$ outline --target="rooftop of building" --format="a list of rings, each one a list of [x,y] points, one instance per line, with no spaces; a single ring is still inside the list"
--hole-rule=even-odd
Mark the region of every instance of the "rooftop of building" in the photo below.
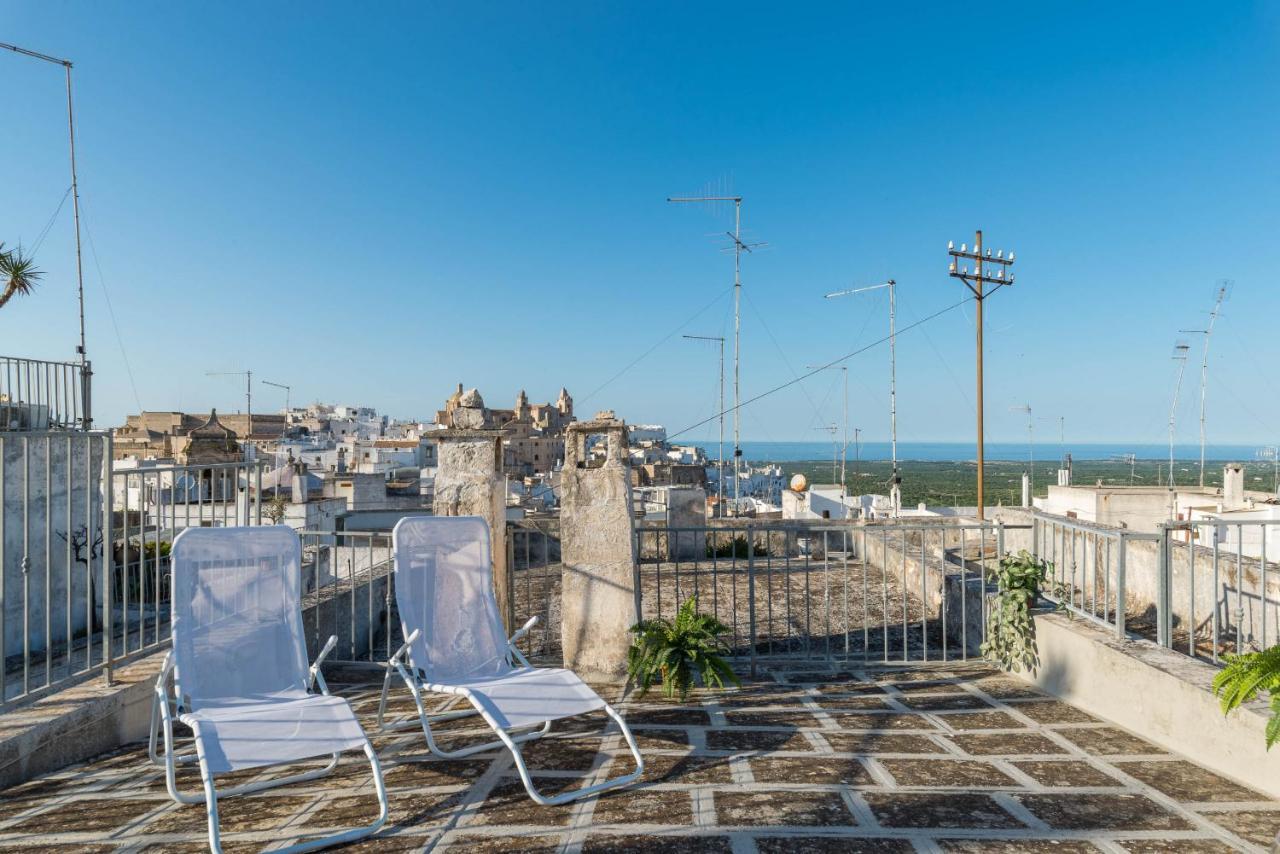
[[[458,760],[426,759],[418,731],[377,736],[392,812],[383,833],[350,850],[579,852],[694,851],[698,852],[971,851],[1117,852],[1266,850],[1280,824],[1279,803],[980,664],[910,671],[794,670],[780,667],[723,694],[699,692],[683,703],[620,696],[619,688],[601,689],[627,715],[646,759],[642,783],[564,806],[542,807],[528,799],[505,750]],[[48,846],[92,850],[204,850],[204,808],[174,804],[165,794],[162,769],[150,763],[143,743],[11,788],[0,796],[0,847]],[[377,812],[368,766],[353,754],[330,777],[219,803],[227,851],[286,844],[314,832],[362,823]],[[524,748],[537,784],[553,792],[630,769],[631,759],[615,729],[598,753],[601,714]],[[371,732],[379,686],[350,685],[335,690],[351,700]],[[442,726],[460,742],[483,735],[464,720]],[[189,765],[178,772],[179,788],[198,788],[199,776]],[[403,695],[391,705],[394,715],[410,713]]]

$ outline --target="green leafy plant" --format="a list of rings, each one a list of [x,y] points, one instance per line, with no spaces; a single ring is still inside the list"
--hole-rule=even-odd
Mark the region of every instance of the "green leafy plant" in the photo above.
[[[706,687],[723,688],[726,681],[740,686],[739,679],[722,656],[728,650],[720,638],[730,629],[710,615],[698,613],[696,597],[690,597],[680,607],[674,620],[659,618],[641,621],[630,629],[636,636],[628,652],[628,676],[639,688],[639,696],[644,696],[656,681],[661,681],[664,696],[670,699],[678,693],[681,700],[686,699],[696,677]]]
[[[6,250],[3,243],[0,243],[0,308],[16,295],[27,295],[33,291],[43,273],[36,268],[32,259],[23,253],[21,248]]]
[[[1003,556],[997,567],[988,570],[987,579],[996,582],[998,590],[997,600],[988,607],[986,638],[980,647],[983,654],[1009,671],[1032,670],[1038,665],[1034,618],[1030,614],[1052,565],[1037,558],[1025,550]]]
[[[1280,646],[1274,646],[1262,651],[1225,656],[1225,668],[1214,677],[1213,691],[1219,698],[1224,715],[1257,697],[1260,691],[1267,691],[1270,697],[1271,716],[1265,730],[1266,747],[1268,751],[1280,737]]]

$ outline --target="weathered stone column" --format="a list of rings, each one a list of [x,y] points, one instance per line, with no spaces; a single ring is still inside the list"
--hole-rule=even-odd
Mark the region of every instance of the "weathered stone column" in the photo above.
[[[483,402],[473,389],[463,399],[464,405],[454,412],[454,427],[432,434],[438,442],[438,466],[435,480],[434,513],[439,516],[481,516],[490,527],[495,594],[504,625],[510,634],[509,568],[507,562],[507,536],[505,506],[505,480],[502,469],[503,449],[503,434],[501,430],[483,429]]]
[[[572,424],[567,428],[565,462],[562,474],[561,527],[562,563],[562,641],[565,666],[589,679],[615,680],[625,677],[630,626],[638,621],[634,582],[636,559],[633,526],[632,494],[625,424],[608,413],[596,420]]]

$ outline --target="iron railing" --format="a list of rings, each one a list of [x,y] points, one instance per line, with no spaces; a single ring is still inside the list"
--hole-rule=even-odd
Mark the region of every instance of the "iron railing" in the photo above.
[[[1157,643],[1217,663],[1223,653],[1240,653],[1265,649],[1280,641],[1280,611],[1276,607],[1280,594],[1280,568],[1271,561],[1280,555],[1280,519],[1224,519],[1216,518],[1164,523],[1160,530],[1157,606]]]
[[[400,628],[394,603],[394,554],[390,532],[302,530],[298,532],[302,542],[303,621],[309,653],[316,654],[332,634],[339,638],[331,657],[333,661],[362,662],[386,662],[400,642]]]
[[[641,616],[671,618],[687,598],[696,596],[699,609],[726,624],[732,656],[754,663],[758,658],[777,657],[892,663],[963,660],[978,653],[986,623],[985,571],[1003,551],[1004,526],[997,523],[921,523],[897,521],[879,524],[859,523],[800,524],[767,522],[706,527],[643,526],[636,529],[638,560],[635,580]]]
[[[61,431],[0,432],[0,665],[3,669],[0,707],[107,667],[113,653],[103,638],[109,637],[112,567],[104,543],[112,542],[112,517],[103,495],[110,476],[111,438],[105,433]]]
[[[557,664],[562,656],[561,637],[561,580],[562,574],[559,519],[513,521],[507,524],[507,563],[509,584],[506,598],[507,622],[512,631],[521,627],[530,617],[539,616],[539,623],[518,644],[530,661]]]
[[[1151,553],[1160,536],[1036,512],[1032,518],[1030,552],[1048,564],[1049,571],[1041,591],[1044,596],[1072,613],[1112,627],[1118,639],[1126,637],[1133,626],[1134,617],[1141,618],[1141,609],[1134,609],[1128,588],[1129,562],[1138,544],[1144,544]]]
[[[1147,533],[1036,512],[1033,516],[1031,551],[1051,566],[1044,592],[1074,614],[1107,624],[1119,638],[1139,637],[1208,662],[1218,663],[1223,654],[1263,649],[1280,640],[1280,570],[1267,555],[1280,556],[1280,519],[1231,519],[1211,518],[1166,522]]]
[[[0,431],[37,431],[55,429],[71,429],[90,430],[92,422],[90,401],[92,369],[90,363],[57,362],[14,357],[0,356]]]

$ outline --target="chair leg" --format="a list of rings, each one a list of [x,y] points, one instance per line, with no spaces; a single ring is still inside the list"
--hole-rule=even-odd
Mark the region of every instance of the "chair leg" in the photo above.
[[[445,750],[437,745],[431,729],[431,716],[426,713],[423,703],[421,686],[417,682],[416,676],[411,676],[401,665],[397,665],[397,669],[413,696],[420,722],[430,753],[441,758],[458,759],[507,745],[507,740],[490,741],[453,751]],[[505,738],[515,743],[521,743],[540,738],[550,731],[552,721],[546,721],[540,729]],[[478,707],[464,711],[446,713],[435,717],[436,722],[480,714]],[[471,703],[471,698],[463,696]]]
[[[275,854],[300,854],[363,839],[377,833],[386,822],[389,811],[389,802],[379,761],[371,743],[366,739],[364,747],[365,754],[370,763],[379,807],[378,815],[371,824],[332,835],[308,840],[280,849],[275,849]],[[205,799],[209,843],[212,854],[221,854],[220,829],[217,805],[218,798],[228,796],[233,789],[218,795],[212,774],[208,770],[202,751],[197,743]]]
[[[610,705],[606,704],[605,711],[619,725],[637,766],[635,770],[623,776],[584,787],[580,789],[549,797],[542,795],[534,785],[527,770],[518,742],[510,737],[506,731],[498,728],[496,732],[512,753],[519,775],[531,799],[542,806],[552,806],[567,803],[593,794],[627,785],[636,780],[642,775],[644,768],[643,759],[632,734],[625,721]]]
[[[388,667],[385,677],[379,704],[376,723],[379,732],[391,732],[411,729],[417,724],[410,720],[386,722],[384,718],[388,698],[391,679],[391,671]],[[428,719],[440,722],[474,716],[479,714],[475,709],[465,709],[456,711],[438,711],[427,714]]]

